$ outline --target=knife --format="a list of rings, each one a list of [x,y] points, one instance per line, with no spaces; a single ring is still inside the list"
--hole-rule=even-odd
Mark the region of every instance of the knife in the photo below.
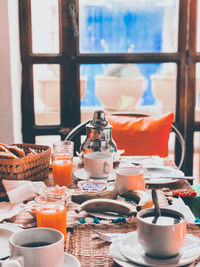
[[[179,180],[183,179],[190,180],[195,180],[195,177],[191,176],[176,177],[174,176],[158,176],[152,177],[154,176],[147,176],[149,177],[144,177],[145,180],[156,179],[162,179],[160,178],[167,179],[175,179]]]

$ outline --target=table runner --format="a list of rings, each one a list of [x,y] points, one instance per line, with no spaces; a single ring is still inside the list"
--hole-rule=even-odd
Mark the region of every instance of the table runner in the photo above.
[[[92,233],[93,235],[92,229],[94,228],[99,231],[113,233],[117,232],[124,233],[130,232],[136,230],[136,224],[111,225],[112,227],[108,225],[81,225],[75,226],[72,232],[67,232],[67,237],[65,251],[68,253],[72,254],[80,260],[81,266],[86,267],[86,266],[91,267],[111,267],[118,266],[114,261],[109,255],[109,249],[110,243],[99,239],[92,239]],[[192,234],[200,238],[200,226],[191,224],[188,224],[188,228],[187,233]]]
[[[75,224],[79,223],[82,218],[87,218],[86,222],[88,223],[92,223],[93,219],[86,216],[86,211],[84,214],[84,211],[79,214],[76,213],[75,210],[78,206],[79,205],[70,201],[69,202],[68,206],[67,219],[67,224],[70,228],[71,227]],[[14,217],[11,221],[15,223],[20,223],[24,224],[29,223],[31,223],[35,220],[26,212],[20,212],[20,214]],[[166,185],[170,190],[182,188],[189,189],[191,189],[191,186],[188,181],[184,180],[179,180],[179,181],[169,184]],[[159,202],[162,207],[166,207],[168,205],[162,192],[160,190],[159,198]],[[175,168],[176,168],[176,166],[172,160],[168,158],[164,158],[164,165],[167,166],[171,166]],[[50,171],[49,177],[43,182],[45,182],[47,186],[53,186],[53,183],[52,174]],[[146,187],[150,189],[153,188],[159,188],[164,186],[162,185],[149,185]],[[73,188],[74,188],[77,193],[79,189],[74,182]],[[105,221],[100,221],[102,224],[107,223],[112,223],[109,221],[110,222]]]

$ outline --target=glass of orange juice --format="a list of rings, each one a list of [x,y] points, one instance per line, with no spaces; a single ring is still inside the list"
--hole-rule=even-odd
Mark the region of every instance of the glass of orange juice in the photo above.
[[[52,169],[54,185],[65,186],[70,186],[72,183],[72,175],[73,161],[74,143],[71,141],[60,141],[53,144],[52,164]]]
[[[58,230],[63,233],[65,241],[66,239],[66,227],[67,211],[67,207],[66,200],[59,195],[53,194],[55,195],[51,194],[50,195],[46,195],[37,197],[36,198],[35,200],[37,204],[36,209],[37,227],[43,227],[52,228]]]

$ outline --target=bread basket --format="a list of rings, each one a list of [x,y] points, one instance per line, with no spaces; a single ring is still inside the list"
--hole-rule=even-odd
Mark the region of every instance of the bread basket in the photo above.
[[[49,146],[30,144],[13,144],[20,148],[24,150],[24,151],[26,155],[26,151],[30,148],[33,149],[38,152],[38,154],[30,156],[31,157],[26,157],[15,159],[0,159],[0,181],[3,179],[12,180],[22,180],[37,181],[41,181],[48,177],[49,171],[49,162],[51,154],[51,150]],[[0,192],[5,190],[4,189],[2,183],[0,182]]]

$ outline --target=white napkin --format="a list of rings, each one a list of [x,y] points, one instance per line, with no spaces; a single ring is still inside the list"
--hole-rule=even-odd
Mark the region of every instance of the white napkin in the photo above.
[[[26,200],[30,200],[36,197],[41,191],[41,189],[45,188],[47,186],[43,183],[45,182],[33,182],[29,181],[13,180],[4,180],[3,178],[2,183],[7,193],[10,203],[20,203]]]
[[[4,220],[5,219],[7,219],[11,218],[19,213],[19,204],[16,204],[8,202],[0,202],[0,222]]]
[[[195,219],[195,217],[191,210],[184,202],[181,198],[173,198],[173,201],[169,208],[175,210],[176,210],[182,213],[186,218],[189,224],[190,223],[194,223]]]
[[[162,158],[158,156],[124,156],[121,158],[121,162],[124,163],[132,164],[133,163],[140,164],[145,167],[146,166],[162,166],[164,165],[163,158]]]

